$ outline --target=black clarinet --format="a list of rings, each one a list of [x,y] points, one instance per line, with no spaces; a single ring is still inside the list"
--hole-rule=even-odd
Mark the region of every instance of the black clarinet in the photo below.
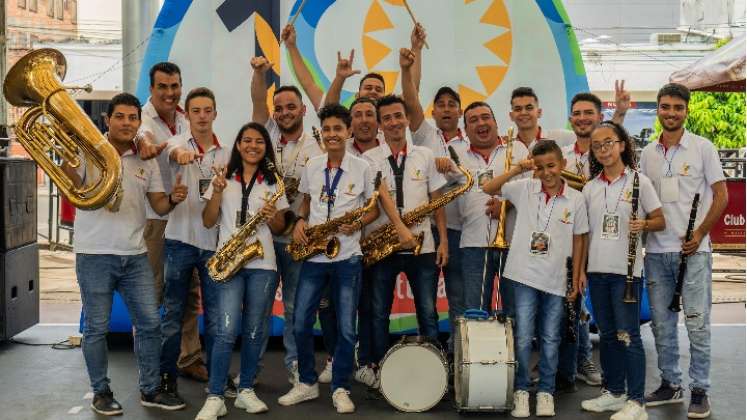
[[[625,303],[638,303],[636,289],[634,285],[634,267],[636,259],[639,233],[630,231],[629,234],[629,246],[627,258],[627,275],[624,292],[623,301]],[[632,199],[631,203],[632,209],[630,219],[633,220],[637,219],[638,208],[639,204],[639,176],[638,172],[635,172],[633,182]]]
[[[573,343],[577,341],[577,334],[575,326],[577,321],[580,308],[581,299],[580,292],[576,299],[572,301],[566,297],[573,291],[573,261],[572,257],[567,257],[566,263],[567,275],[567,282],[565,308],[566,321],[565,326],[564,342]]]
[[[668,310],[675,312],[681,312],[681,298],[684,279],[687,267],[687,255],[681,252],[681,257],[676,285],[673,297]],[[684,241],[688,241],[692,239],[692,234],[697,214],[697,209],[699,202],[700,194],[696,193],[693,200],[689,219]]]

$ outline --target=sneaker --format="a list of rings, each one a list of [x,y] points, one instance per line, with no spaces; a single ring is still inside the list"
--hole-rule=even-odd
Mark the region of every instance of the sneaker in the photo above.
[[[555,416],[554,403],[553,395],[549,393],[545,392],[538,392],[536,396],[536,417],[550,417]]]
[[[522,390],[518,390],[514,392],[514,407],[511,412],[511,416],[517,418],[525,418],[530,416],[529,403],[529,392]]]
[[[186,367],[179,369],[179,373],[183,376],[200,382],[207,382],[209,378],[207,368],[201,360],[198,360]]]
[[[300,382],[299,378],[298,363],[297,361],[293,361],[289,370],[288,371],[288,380],[290,384],[294,386]]]
[[[356,371],[354,375],[355,380],[361,383],[366,385],[371,388],[377,389],[379,385],[378,376],[375,370],[370,366],[363,366]]]
[[[583,381],[588,385],[593,386],[600,386],[602,383],[602,378],[601,374],[595,365],[591,360],[587,360],[582,363],[577,370],[577,374],[576,378]]]
[[[227,410],[224,401],[224,399],[217,396],[211,396],[207,398],[205,403],[201,409],[196,416],[195,420],[214,420],[227,414]]]
[[[320,383],[327,384],[332,382],[332,374],[333,362],[332,358],[327,358],[325,367],[321,373],[318,377],[318,382]]]
[[[141,405],[148,407],[152,407],[170,411],[180,410],[186,407],[185,402],[177,396],[159,390],[151,394],[145,394],[141,392]]]
[[[680,403],[684,401],[683,396],[683,389],[679,386],[672,386],[667,380],[662,380],[660,387],[651,393],[645,396],[645,403],[647,407],[653,407],[668,404]]]
[[[177,383],[177,378],[169,373],[163,373],[161,377],[161,391],[165,393],[169,394],[174,397],[181,399],[178,394]]]
[[[235,378],[229,375],[226,385],[224,388],[223,398],[236,398],[238,393],[238,389],[239,379],[238,374]],[[210,391],[208,387],[204,387],[204,391],[206,394],[210,394]]]
[[[625,404],[623,408],[611,416],[609,420],[648,420],[648,415],[644,406],[637,402],[632,400],[628,400]]]
[[[107,391],[96,393],[90,406],[94,412],[107,416],[123,415],[122,405],[113,398],[113,394],[109,389]]]
[[[581,406],[583,410],[592,412],[601,413],[607,411],[617,411],[622,410],[628,397],[624,394],[616,396],[604,388],[601,395],[592,399],[582,401]]]
[[[332,398],[333,404],[336,409],[338,414],[354,413],[355,409],[355,405],[349,397],[350,391],[343,388],[337,388],[333,393]]]
[[[319,396],[319,392],[318,383],[311,385],[299,382],[286,394],[278,398],[278,404],[285,406],[291,406],[306,401],[318,398]]]
[[[251,414],[255,414],[264,412],[268,411],[267,405],[261,400],[257,396],[253,389],[242,389],[239,393],[234,403],[235,407],[240,408],[245,410]]]
[[[688,418],[705,418],[709,417],[711,412],[710,408],[709,399],[705,391],[698,388],[694,388],[691,392],[691,399],[690,404],[688,408]]]
[[[574,382],[568,380],[560,377],[561,376],[556,376],[555,387],[555,394],[564,394],[573,393],[577,392],[577,388]]]

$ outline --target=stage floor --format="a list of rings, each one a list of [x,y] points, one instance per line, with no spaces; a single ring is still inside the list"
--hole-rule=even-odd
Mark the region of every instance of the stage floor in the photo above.
[[[104,418],[90,411],[90,390],[84,362],[80,349],[66,350],[54,350],[47,345],[31,346],[5,342],[0,347],[0,419],[83,419]],[[718,324],[713,326],[712,343],[711,389],[712,419],[745,419],[745,324]],[[139,403],[136,366],[129,341],[120,339],[112,341],[109,356],[109,374],[113,391],[125,410],[124,419],[193,419],[205,399],[204,384],[180,378],[180,392],[189,405],[184,411],[172,412],[143,408]],[[283,352],[276,338],[264,358],[264,366],[256,389],[258,394],[271,408],[264,418],[302,418],[306,420],[325,419],[336,414],[332,406],[328,385],[322,385],[320,399],[291,407],[282,407],[277,404],[277,398],[290,389],[282,363]],[[556,419],[608,419],[609,414],[592,414],[581,411],[580,401],[597,395],[598,389],[578,382],[578,393],[556,396]],[[365,388],[356,383],[351,394],[358,410],[352,417],[384,419],[404,418],[404,414],[397,412],[385,400],[368,399]],[[78,332],[76,326],[41,324],[15,337],[15,340],[30,343],[53,343]],[[647,358],[647,391],[654,389],[659,383],[653,337],[649,326],[644,326],[642,332]],[[686,403],[648,409],[651,420],[685,418],[690,393],[686,393]],[[431,411],[412,417],[439,419],[460,418],[449,401],[443,401]],[[233,407],[233,400],[228,400],[229,413],[224,419],[247,418],[248,414]],[[681,365],[687,381],[688,348],[681,345]],[[680,325],[680,343],[686,343],[686,330]],[[234,352],[233,371],[239,368],[238,352]],[[494,413],[463,416],[466,417],[495,417]],[[320,368],[322,364],[322,353],[318,352]],[[499,414],[500,417],[510,418],[509,414]],[[599,357],[595,345],[595,358]]]

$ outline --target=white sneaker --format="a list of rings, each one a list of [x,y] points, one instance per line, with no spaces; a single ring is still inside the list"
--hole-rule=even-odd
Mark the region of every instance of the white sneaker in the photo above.
[[[318,383],[311,385],[299,382],[287,393],[278,399],[278,404],[285,406],[291,406],[306,401],[318,398],[319,396],[319,390]]]
[[[343,388],[338,388],[333,392],[332,398],[333,404],[339,414],[352,413],[355,411],[355,406],[349,396],[350,393],[351,392]]]
[[[514,408],[511,412],[511,416],[517,418],[525,418],[530,416],[529,401],[529,392],[521,390],[514,391]]]
[[[619,411],[624,407],[627,397],[625,394],[619,396],[615,396],[604,388],[601,395],[592,399],[581,401],[581,408],[587,411],[599,413],[607,411]]]
[[[225,416],[227,414],[227,410],[223,399],[216,396],[212,396],[207,398],[205,403],[195,418],[195,420],[215,420],[219,417]]]
[[[320,383],[327,384],[332,382],[332,378],[333,360],[330,358],[328,358],[325,367],[318,377],[318,382]]]
[[[644,406],[633,400],[628,400],[625,404],[623,408],[614,414],[609,418],[612,420],[648,420],[648,415]]]
[[[373,368],[366,366],[362,366],[355,372],[354,376],[355,380],[366,385],[371,388],[378,389],[379,385],[378,376]]]
[[[299,376],[298,363],[297,361],[293,361],[290,368],[288,372],[288,380],[290,384],[295,386],[295,385],[299,383]]]
[[[552,394],[545,392],[538,392],[536,396],[536,417],[550,417],[555,416],[554,405],[554,399]]]
[[[257,396],[253,389],[242,389],[239,393],[235,401],[235,407],[239,408],[244,409],[249,413],[254,414],[260,413],[268,411],[267,405],[261,400]]]

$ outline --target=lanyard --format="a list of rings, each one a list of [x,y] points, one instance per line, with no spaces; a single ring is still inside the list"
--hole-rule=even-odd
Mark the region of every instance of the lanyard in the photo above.
[[[551,207],[550,212],[544,225],[544,228],[539,232],[545,232],[549,225],[550,220],[551,220],[554,209],[555,202],[558,196],[556,194],[552,199]],[[540,215],[541,203],[544,198],[542,195],[538,195],[538,202],[536,222],[536,227],[539,227],[540,219]]]
[[[676,154],[679,149],[680,145],[678,143],[672,152],[671,159],[667,159],[666,154],[667,150],[666,149],[662,144],[663,153],[663,157],[668,166],[667,171],[665,175],[667,177],[671,177],[672,175],[672,164]]]
[[[255,182],[260,169],[256,169],[248,185],[245,184],[243,174],[240,177],[242,192],[242,196],[240,218],[240,224],[243,225],[246,221],[246,216],[248,204],[248,199]]]
[[[207,173],[203,168],[202,161],[205,156],[205,152],[199,143],[192,137],[189,142],[192,148],[196,151],[200,153],[203,157],[195,161],[197,165],[200,172],[201,178],[210,178],[210,169],[214,165],[215,161],[215,156],[216,152],[212,153],[210,164],[205,166],[208,168]]]
[[[392,155],[389,156],[388,160],[395,178],[396,198],[396,204],[400,212],[404,207],[403,180],[405,163],[408,155],[404,154],[401,165],[397,165],[396,158]]]
[[[622,184],[622,186],[618,195],[614,210],[612,214],[616,214],[621,200],[622,194],[625,189],[625,185],[627,184],[627,173],[624,172],[621,176],[625,178]],[[608,188],[613,184],[611,183],[606,183],[604,191],[604,198],[605,212],[610,215],[611,213],[608,208],[607,192]]]
[[[331,217],[332,208],[333,208],[336,197],[334,193],[337,189],[337,187],[343,172],[342,168],[339,168],[338,167],[330,186],[330,169],[329,165],[325,170],[325,192],[327,200],[327,221],[329,221]]]
[[[286,146],[287,148],[287,142],[284,147],[281,139],[278,142],[277,152],[280,158],[280,165],[284,176],[293,177],[296,168],[299,155],[303,145],[306,139],[306,135],[304,134],[296,141],[296,145],[288,160],[288,164],[287,165],[283,153]],[[292,167],[289,168],[290,163],[292,163]]]

